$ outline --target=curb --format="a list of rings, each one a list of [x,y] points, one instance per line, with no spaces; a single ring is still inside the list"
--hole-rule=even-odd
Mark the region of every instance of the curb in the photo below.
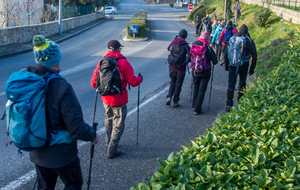
[[[107,21],[108,20],[109,20],[113,17],[108,17],[110,18],[105,18],[101,21],[100,21],[97,23],[84,29],[69,36],[62,38],[58,40],[56,40],[56,44],[57,42],[58,44],[70,39],[78,35],[83,33],[92,28],[95,27],[100,24]],[[5,58],[21,54],[31,52],[32,50],[32,48],[27,48],[29,49],[26,49],[18,51],[8,53],[0,54],[0,59],[3,58]],[[51,39],[51,35],[50,38],[48,39]]]

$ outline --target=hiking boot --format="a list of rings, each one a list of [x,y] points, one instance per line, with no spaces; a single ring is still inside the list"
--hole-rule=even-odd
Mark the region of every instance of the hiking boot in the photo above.
[[[116,149],[118,150],[114,153],[107,153],[107,157],[108,159],[112,159],[121,155],[122,153],[120,149]]]
[[[226,106],[226,112],[230,112],[232,106],[228,106],[230,105]]]
[[[166,105],[170,105],[171,103],[171,98],[167,98],[167,100]]]
[[[180,106],[180,104],[178,103],[174,103],[173,108],[176,108]]]
[[[194,115],[198,115],[203,113],[203,111],[198,112],[194,111]]]

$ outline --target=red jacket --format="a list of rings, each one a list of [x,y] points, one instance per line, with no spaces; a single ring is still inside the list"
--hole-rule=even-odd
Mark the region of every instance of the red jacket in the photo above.
[[[220,44],[222,42],[222,45],[228,45],[222,41],[226,31],[228,29],[224,28],[221,33],[219,39]],[[233,35],[238,32],[236,29],[232,29]]]
[[[102,56],[104,57],[110,57],[114,56],[118,59],[118,68],[122,79],[122,83],[125,79],[125,81],[122,86],[125,89],[122,91],[122,95],[120,94],[101,96],[103,103],[110,106],[120,106],[128,103],[128,92],[126,88],[128,82],[133,87],[137,86],[142,82],[142,78],[139,76],[135,77],[133,68],[124,56],[118,52],[110,51],[109,51]],[[100,62],[100,60],[93,73],[93,75],[91,79],[91,86],[96,89],[96,80],[99,68]]]

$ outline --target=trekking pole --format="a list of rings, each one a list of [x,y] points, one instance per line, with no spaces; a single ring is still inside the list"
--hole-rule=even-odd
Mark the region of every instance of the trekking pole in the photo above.
[[[90,150],[90,159],[89,174],[87,183],[88,187],[87,185],[87,190],[89,190],[89,189],[91,182],[91,174],[92,164],[94,152],[94,146],[96,145],[91,145]],[[95,122],[95,117],[97,102],[97,97],[98,93],[96,90],[95,103],[94,108],[93,123],[93,128],[97,134],[97,126],[99,124]],[[97,137],[97,136],[96,134],[96,139]]]
[[[137,111],[137,141],[136,144],[138,148],[138,136],[139,122],[139,109],[140,95],[140,85],[138,85],[138,96]]]
[[[210,91],[209,100],[208,111],[210,108],[211,95],[212,89],[213,77],[214,69],[214,65],[213,63],[213,67],[211,80]]]
[[[193,72],[191,76],[191,81],[190,94],[190,102],[192,102],[192,98],[193,88]]]
[[[35,190],[36,189],[37,181],[38,180],[36,176],[36,179],[32,190]]]

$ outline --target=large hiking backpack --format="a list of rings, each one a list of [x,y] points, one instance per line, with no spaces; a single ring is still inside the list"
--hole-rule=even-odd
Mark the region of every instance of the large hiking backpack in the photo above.
[[[242,36],[234,36],[230,38],[227,48],[228,59],[231,66],[236,67],[238,67],[249,61],[249,55],[246,55],[246,50],[245,52],[246,44],[246,37]],[[243,50],[242,48],[243,45]],[[251,43],[251,40],[250,41]]]
[[[188,54],[188,50],[186,46],[177,44],[174,44],[171,48],[170,53],[168,57],[168,63],[172,66],[178,68],[182,67],[184,64],[186,60],[185,56],[184,55],[184,49],[186,48]]]
[[[6,104],[7,128],[7,132],[15,146],[17,146],[20,150],[29,151],[33,151],[42,149],[55,144],[67,143],[68,144],[73,141],[68,131],[64,130],[52,130],[47,126],[46,117],[46,92],[50,80],[56,78],[63,78],[56,74],[47,74],[43,76],[40,76],[34,73],[26,71],[20,71],[18,72],[14,72],[6,82],[5,92],[8,100]]]
[[[202,72],[202,71],[211,69],[211,67],[210,62],[209,64],[205,55],[207,50],[209,50],[210,51],[208,47],[205,45],[199,46],[201,45],[193,44],[191,48],[191,55],[192,53],[191,60],[191,64],[190,68],[195,72]]]
[[[98,77],[96,81],[97,90],[102,96],[118,94],[118,93],[122,94],[123,89],[122,86],[122,79],[117,66],[118,65],[117,60],[114,56],[110,57],[105,57],[100,61],[99,66]]]
[[[226,43],[230,40],[229,39],[233,36],[233,31],[231,30],[226,30],[222,41]]]

